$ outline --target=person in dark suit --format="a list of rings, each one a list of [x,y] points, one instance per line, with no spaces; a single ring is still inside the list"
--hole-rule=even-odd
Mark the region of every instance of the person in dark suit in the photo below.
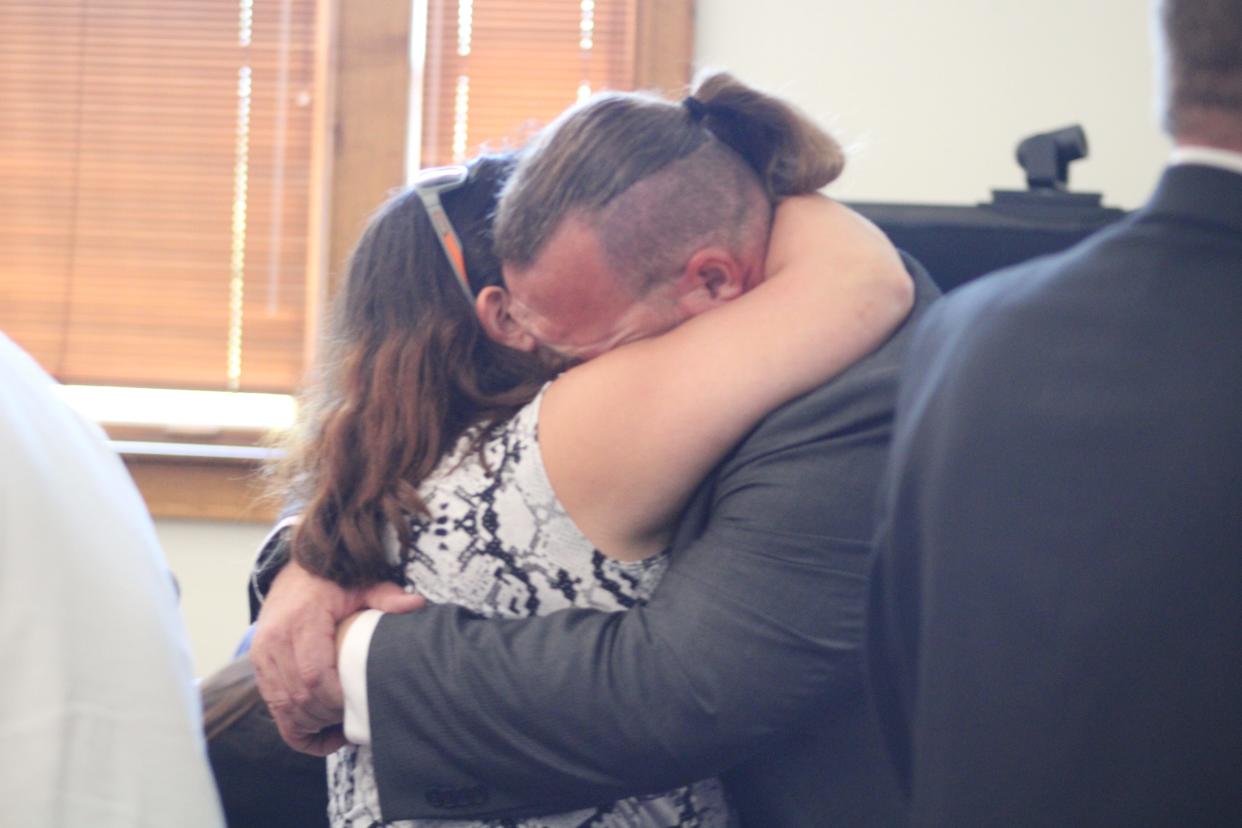
[[[909,324],[835,380],[771,414],[736,448],[694,496],[675,532],[667,575],[649,602],[615,614],[573,610],[517,621],[485,620],[453,606],[435,606],[414,614],[381,616],[364,651],[365,711],[384,819],[476,818],[559,812],[660,790],[729,769],[729,790],[746,823],[769,826],[819,824],[900,825],[904,812],[863,692],[860,648],[875,489],[887,449],[898,361],[907,344]],[[497,243],[508,264],[528,265],[507,217],[548,234],[534,245],[536,259],[553,253],[566,213],[547,215],[546,206],[567,211],[585,190],[592,211],[623,203],[622,224],[644,232],[599,238],[642,260],[667,242],[657,208],[668,196],[670,180],[659,173],[709,140],[724,140],[747,122],[732,113],[755,104],[749,92],[700,91],[682,107],[637,96],[616,96],[551,129],[578,147],[570,153],[552,137],[526,155],[499,219]],[[634,307],[599,304],[583,286],[597,282],[567,272],[559,283],[572,297],[506,272],[506,283],[543,341],[570,354],[615,341],[615,327]],[[298,630],[297,599],[310,603],[327,587],[293,563],[280,570],[262,610],[255,642],[262,675],[301,675],[297,661],[284,668],[270,659],[272,630]],[[270,700],[281,714],[318,727],[333,725],[334,699],[310,686]],[[918,264],[907,261],[916,290],[916,318],[938,293]],[[793,172],[770,158],[744,158],[765,177]],[[646,153],[666,152],[669,134],[682,141],[663,162]],[[607,194],[635,165],[647,168]]]
[[[1242,825],[1242,273],[1242,5],[1235,0],[1165,0],[1158,6],[1165,121],[1175,145],[1172,161],[1145,207],[1069,251],[1008,269],[948,295],[916,331],[901,386],[892,455],[886,477],[869,614],[869,671],[885,735],[911,802],[915,825]]]

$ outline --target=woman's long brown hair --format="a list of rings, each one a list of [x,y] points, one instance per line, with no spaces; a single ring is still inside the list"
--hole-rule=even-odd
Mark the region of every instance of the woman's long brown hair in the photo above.
[[[385,536],[391,526],[402,546],[410,543],[409,515],[427,513],[417,487],[469,428],[478,424],[480,436],[509,418],[534,396],[552,372],[537,356],[503,347],[488,338],[460,289],[417,194],[411,191],[394,197],[374,216],[351,258],[346,281],[334,301],[316,380],[302,400],[299,422],[278,476],[286,499],[305,503],[293,540],[293,557],[310,571],[351,588],[398,576],[385,553]],[[500,264],[492,249],[491,222],[499,189],[512,166],[511,156],[486,156],[471,163],[468,183],[441,196],[444,206],[462,241],[472,291],[501,283]]]

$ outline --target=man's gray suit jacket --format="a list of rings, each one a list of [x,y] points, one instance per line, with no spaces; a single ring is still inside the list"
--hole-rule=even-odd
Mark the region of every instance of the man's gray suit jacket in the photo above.
[[[722,773],[747,825],[900,825],[905,815],[864,690],[860,650],[877,484],[888,450],[899,366],[912,327],[909,320],[886,344],[832,382],[772,413],[735,449],[694,497],[677,530],[667,575],[648,604],[615,614],[573,609],[530,620],[484,620],[451,605],[381,619],[371,643],[368,670],[371,729],[384,819],[551,813],[651,792]],[[907,261],[918,287],[914,320],[939,293],[918,263]]]
[[[903,380],[870,607],[869,662],[882,726],[912,798],[912,821],[923,826],[1242,825],[1242,174],[1197,164],[1168,168],[1148,205],[1068,251],[1029,262],[966,286],[939,303],[918,331]]]

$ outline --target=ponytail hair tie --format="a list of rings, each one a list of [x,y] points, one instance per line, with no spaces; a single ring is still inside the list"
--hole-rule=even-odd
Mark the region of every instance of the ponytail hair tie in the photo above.
[[[707,105],[691,95],[686,97],[682,100],[681,104],[687,111],[692,121],[697,124],[701,122],[708,113]]]

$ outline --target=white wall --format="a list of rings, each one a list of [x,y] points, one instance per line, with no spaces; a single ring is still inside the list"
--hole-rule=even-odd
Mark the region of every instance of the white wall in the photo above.
[[[182,612],[190,635],[196,675],[202,677],[228,662],[248,624],[247,581],[254,555],[269,527],[256,524],[161,519],[156,522],[156,529],[170,567],[179,582]]]
[[[699,0],[695,48],[698,64],[727,68],[748,82],[785,95],[836,130],[854,150],[845,175],[830,191],[844,199],[939,203],[971,203],[988,200],[990,188],[1025,188],[1012,154],[1018,140],[1029,134],[1081,122],[1088,134],[1091,157],[1072,166],[1072,188],[1104,192],[1106,204],[1130,208],[1144,200],[1168,152],[1153,116],[1146,2],[1139,0],[926,0]],[[226,662],[246,624],[245,583],[251,560],[266,526],[161,520],[158,527],[170,563],[182,586],[183,605],[200,676]]]
[[[1106,205],[1132,208],[1145,200],[1169,150],[1153,115],[1146,0],[765,0],[698,0],[696,55],[697,65],[728,69],[747,82],[788,97],[835,131],[854,150],[843,178],[828,191],[842,199],[966,204],[989,200],[991,188],[1025,189],[1025,180],[1012,155],[1020,137],[1080,122],[1086,131],[1091,155],[1071,167],[1071,188],[1104,193]]]

